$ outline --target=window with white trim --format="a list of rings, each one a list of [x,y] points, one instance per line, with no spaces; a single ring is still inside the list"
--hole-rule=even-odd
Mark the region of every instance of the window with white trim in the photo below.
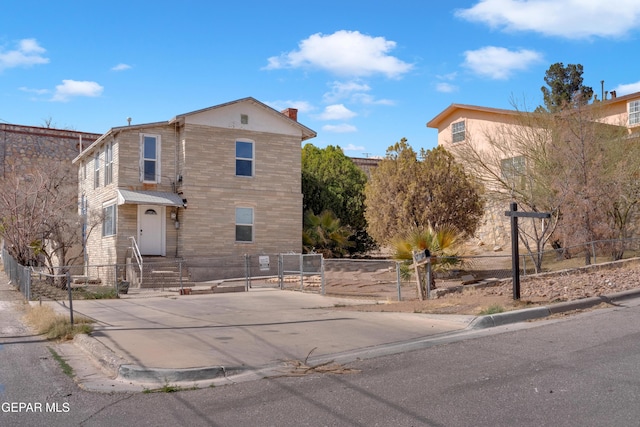
[[[640,100],[635,101],[628,102],[628,118],[629,126],[633,126],[640,125]]]
[[[254,143],[251,141],[243,141],[237,140],[235,147],[236,171],[236,176],[243,176],[252,177],[254,173]]]
[[[117,207],[115,203],[103,206],[103,219],[102,236],[105,237],[112,236],[116,234],[116,221]]]
[[[100,185],[100,154],[98,150],[94,155],[94,188],[98,188]]]
[[[141,157],[140,161],[141,175],[141,181],[143,182],[160,183],[160,151],[161,141],[159,135],[141,134]]]
[[[453,123],[451,127],[452,131],[452,141],[453,143],[465,141],[465,124],[464,120],[459,122]]]
[[[514,188],[524,188],[525,184],[525,160],[524,156],[517,156],[511,158],[501,159],[501,173],[502,179]]]
[[[112,144],[110,143],[105,145],[104,152],[104,161],[105,165],[104,180],[104,184],[105,186],[113,182],[113,151]]]
[[[235,238],[236,242],[253,242],[253,208],[241,207],[236,207],[235,212]]]

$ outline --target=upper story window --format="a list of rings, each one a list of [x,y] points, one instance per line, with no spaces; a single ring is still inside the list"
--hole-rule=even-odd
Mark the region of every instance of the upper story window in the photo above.
[[[98,188],[100,185],[100,154],[98,150],[94,155],[94,188]]]
[[[525,185],[525,160],[524,156],[518,156],[510,158],[501,159],[501,178],[514,188],[523,188]]]
[[[631,126],[640,125],[640,100],[636,101],[633,101],[629,102],[628,107],[629,110],[628,115],[629,126]]]
[[[235,233],[236,237],[235,238],[236,242],[253,242],[253,208],[236,207],[235,214],[235,219],[236,227]]]
[[[236,141],[235,151],[236,163],[236,176],[246,176],[250,177],[254,175],[254,143],[250,141]]]
[[[451,128],[452,130],[452,141],[453,143],[460,142],[465,140],[465,124],[464,120],[459,122],[453,123]]]
[[[246,114],[241,114],[241,121],[240,119],[241,124],[246,125],[248,124],[249,120],[249,116]]]
[[[105,145],[104,152],[104,161],[105,165],[104,178],[104,184],[105,186],[113,182],[113,148],[111,143]]]
[[[160,149],[161,141],[159,135],[141,134],[141,157],[140,161],[141,177],[141,181],[145,182],[160,183]]]

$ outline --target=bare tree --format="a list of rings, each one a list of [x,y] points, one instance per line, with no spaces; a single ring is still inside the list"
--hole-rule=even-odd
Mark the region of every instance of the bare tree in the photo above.
[[[8,252],[19,262],[25,265],[44,265],[51,274],[64,274],[68,270],[68,266],[83,256],[84,243],[93,228],[99,223],[100,219],[94,215],[90,220],[83,236],[82,219],[78,212],[78,201],[75,169],[69,164],[57,161],[40,161],[38,167],[28,173],[18,174],[9,172],[2,181],[0,191],[0,234],[4,240]]]
[[[553,190],[552,166],[548,153],[553,144],[553,130],[550,125],[552,117],[549,113],[543,112],[530,113],[516,109],[510,122],[482,130],[479,135],[467,134],[466,143],[453,146],[452,150],[464,165],[466,169],[484,185],[487,204],[496,210],[503,209],[512,201],[516,202],[521,209],[532,212],[548,212],[552,214],[549,220],[520,222],[519,238],[533,260],[536,271],[541,271],[544,248],[557,225],[564,194]]]
[[[513,200],[526,210],[551,212],[550,221],[533,221],[529,227],[521,227],[520,240],[534,259],[536,270],[540,271],[545,244],[552,238],[556,245],[567,246],[584,244],[598,240],[627,237],[637,208],[640,189],[636,177],[640,164],[639,148],[627,136],[626,126],[605,123],[601,104],[583,105],[579,104],[569,109],[551,113],[539,109],[532,113],[517,111],[512,122],[486,132],[475,141],[471,134],[468,142],[455,148],[455,152],[468,169],[484,183],[487,197],[496,204]],[[585,264],[591,263],[590,248],[585,253]],[[615,257],[621,256],[619,248],[611,254]]]

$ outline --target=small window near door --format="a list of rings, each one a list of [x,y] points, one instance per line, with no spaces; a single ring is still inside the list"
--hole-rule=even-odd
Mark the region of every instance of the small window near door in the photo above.
[[[148,209],[145,211],[145,215],[157,215],[157,212],[153,209]]]
[[[105,237],[112,236],[116,234],[116,203],[111,205],[105,206],[103,208],[103,223],[102,236]]]
[[[236,232],[236,237],[235,238],[236,242],[253,242],[253,208],[245,208],[237,207],[235,212]]]

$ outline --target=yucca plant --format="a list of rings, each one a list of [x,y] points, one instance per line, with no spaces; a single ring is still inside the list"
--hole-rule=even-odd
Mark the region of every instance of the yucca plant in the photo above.
[[[393,252],[392,258],[401,262],[401,275],[404,280],[408,280],[412,273],[410,266],[413,260],[413,252],[428,249],[431,254],[431,263],[432,271],[437,272],[443,272],[462,265],[462,261],[460,255],[463,241],[463,235],[454,228],[449,226],[444,226],[434,227],[428,224],[426,227],[413,229],[397,237],[391,241],[391,245]],[[435,275],[432,274],[431,289],[435,289]]]

